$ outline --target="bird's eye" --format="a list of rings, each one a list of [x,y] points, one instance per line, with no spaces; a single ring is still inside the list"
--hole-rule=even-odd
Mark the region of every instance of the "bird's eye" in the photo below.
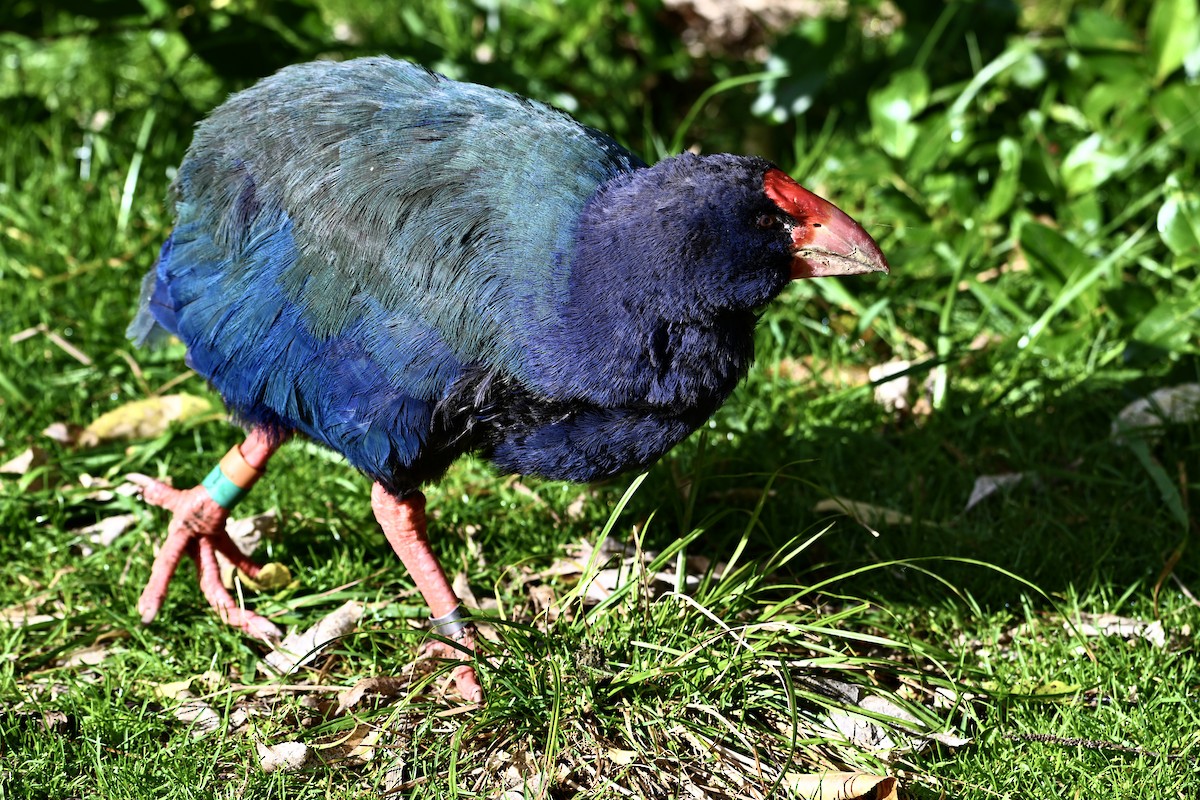
[[[780,222],[777,216],[765,213],[761,213],[756,220],[756,224],[758,228],[765,230],[778,227]]]

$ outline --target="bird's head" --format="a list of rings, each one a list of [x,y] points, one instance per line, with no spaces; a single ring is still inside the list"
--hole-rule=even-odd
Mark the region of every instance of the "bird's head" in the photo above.
[[[726,311],[749,311],[768,303],[793,279],[888,272],[887,262],[875,241],[860,225],[834,205],[801,186],[780,169],[762,159],[725,155],[697,156],[686,153],[610,182],[590,201],[584,215],[582,231],[592,264],[604,267],[604,282],[637,282],[639,298],[658,312],[693,322]]]

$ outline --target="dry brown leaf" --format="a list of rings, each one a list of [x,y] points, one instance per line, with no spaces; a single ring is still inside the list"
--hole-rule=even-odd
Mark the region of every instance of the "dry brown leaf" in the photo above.
[[[192,726],[192,737],[200,738],[222,730],[225,725],[220,715],[204,700],[194,696],[191,690],[191,685],[198,682],[206,691],[213,691],[225,683],[225,677],[214,670],[209,670],[186,680],[159,685],[157,689],[160,697],[180,702],[172,710],[175,717],[181,721]]]
[[[805,774],[786,773],[784,784],[794,795],[809,800],[897,800],[897,779],[886,776],[876,776],[852,772],[821,772],[823,773]]]
[[[1127,405],[1118,415],[1112,424],[1111,435],[1114,440],[1122,444],[1131,433],[1146,434],[1166,424],[1186,424],[1200,419],[1200,383],[1188,383],[1156,390],[1148,395]]]
[[[278,518],[276,513],[273,509],[264,513],[247,517],[229,520],[226,525],[226,530],[230,538],[244,555],[249,556],[254,553],[264,538],[269,539],[275,537],[278,527]]]
[[[94,552],[91,545],[103,548],[110,546],[116,539],[135,525],[138,518],[132,514],[121,514],[104,518],[91,525],[72,530],[71,532],[85,537],[90,545],[81,546],[82,553],[85,557],[90,555]]]
[[[309,746],[301,742],[290,741],[271,745],[267,745],[260,742],[255,745],[262,769],[266,774],[278,771],[285,772],[292,772],[302,769],[309,760],[311,753]]]
[[[110,655],[110,646],[106,643],[97,643],[73,651],[56,661],[57,665],[68,668],[98,666]]]
[[[896,526],[912,524],[913,520],[911,516],[897,510],[837,496],[820,500],[814,507],[814,513],[841,513],[851,517],[857,522],[867,528],[874,535],[879,536],[876,526]],[[932,523],[922,521],[927,525]]]
[[[266,655],[263,660],[268,667],[264,672],[285,675],[312,661],[325,649],[338,638],[355,630],[364,613],[364,606],[354,601],[349,601],[331,612],[305,631],[291,634],[275,645],[276,649]]]
[[[177,703],[171,709],[173,715],[180,721],[191,726],[192,737],[200,738],[221,730],[223,725],[220,715],[205,701],[197,698],[190,690],[194,678],[188,678],[178,681],[158,684],[154,684],[154,692],[163,701]]]
[[[609,761],[620,766],[629,766],[636,762],[639,755],[637,751],[620,749],[609,748],[606,752],[606,756]]]
[[[50,425],[42,432],[44,436],[56,442],[65,446],[73,446],[84,429],[83,427],[72,423],[55,422]]]
[[[131,402],[105,413],[90,423],[78,439],[79,446],[87,447],[111,440],[152,438],[166,431],[171,423],[193,418],[212,412],[213,408],[209,400],[205,398],[182,393],[178,394],[151,397]]]
[[[583,515],[587,497],[586,493],[580,493],[567,507],[565,511],[567,518],[574,521],[580,519]]]
[[[849,364],[832,365],[822,360],[819,368],[814,368],[814,357],[804,356],[798,359],[784,358],[774,366],[768,369],[768,373],[773,377],[798,383],[805,383],[817,378],[821,383],[847,388],[865,385],[871,381],[868,368],[859,365]]]
[[[969,737],[964,737],[951,733],[935,733],[923,737],[929,741],[935,742],[949,748],[954,748],[963,747],[972,743],[973,739]]]
[[[972,491],[963,511],[969,511],[980,502],[992,495],[1002,490],[1011,488],[1022,482],[1030,474],[1024,473],[1006,473],[1000,474],[979,476],[975,481]]]
[[[22,476],[34,469],[47,463],[48,457],[45,451],[33,445],[0,466],[0,473]]]
[[[542,583],[527,585],[526,591],[535,616],[544,616],[548,623],[554,623],[561,614],[562,610],[558,602],[557,594],[551,585]]]
[[[359,680],[352,688],[338,694],[338,713],[342,714],[358,705],[366,694],[370,694],[389,698],[394,697],[403,692],[409,681],[393,676],[375,676]]]
[[[1144,640],[1159,648],[1165,647],[1167,643],[1167,636],[1161,620],[1149,621],[1110,614],[1082,614],[1081,618],[1073,625],[1064,621],[1063,626],[1069,631],[1074,629],[1086,637],[1116,636],[1128,641]]]
[[[36,613],[41,604],[48,598],[49,594],[44,594],[28,599],[0,610],[0,621],[14,627],[30,626],[52,621],[63,618],[61,614]]]
[[[890,412],[905,411],[911,407],[910,396],[913,382],[911,376],[903,373],[910,368],[911,364],[908,360],[894,360],[868,368],[868,379],[875,384],[873,394],[875,402]]]
[[[545,777],[541,770],[541,765],[533,753],[523,749],[511,755],[507,768],[503,771],[504,783],[509,788],[499,796],[504,800],[525,800],[529,797],[539,796]]]
[[[377,751],[380,741],[387,732],[387,727],[376,725],[369,725],[364,723],[358,725],[344,744],[348,750],[343,758],[361,763],[365,763],[373,759]]]

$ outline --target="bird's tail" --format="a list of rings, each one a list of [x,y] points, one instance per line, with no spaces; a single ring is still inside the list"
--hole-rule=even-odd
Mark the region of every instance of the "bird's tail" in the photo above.
[[[126,336],[139,346],[156,346],[176,333],[175,309],[167,291],[166,281],[160,269],[170,257],[172,242],[170,236],[163,245],[160,254],[153,267],[143,278],[138,305],[138,310],[126,330]]]

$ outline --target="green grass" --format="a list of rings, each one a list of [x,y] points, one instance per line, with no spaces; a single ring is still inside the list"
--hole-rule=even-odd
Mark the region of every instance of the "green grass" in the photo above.
[[[770,79],[738,81],[765,66],[737,50],[688,55],[670,23],[648,4],[625,16],[601,4],[544,2],[489,10],[454,2],[396,15],[332,0],[315,5],[236,2],[196,19],[131,10],[113,19],[47,11],[0,38],[0,372],[0,463],[36,446],[46,454],[41,467],[0,478],[0,610],[27,606],[41,621],[0,628],[0,798],[495,796],[523,780],[529,797],[685,797],[697,785],[720,797],[786,793],[790,775],[835,767],[897,776],[907,797],[1193,797],[1200,788],[1200,690],[1194,500],[1200,467],[1196,419],[1131,448],[1109,437],[1116,413],[1151,390],[1198,380],[1200,200],[1195,193],[1200,87],[1189,77],[1195,0],[1097,6],[1031,3],[1020,18],[964,3],[910,15],[892,37],[869,36],[860,16],[798,24],[768,42]],[[275,54],[390,52],[568,105],[653,159],[670,141],[766,154],[830,197],[876,233],[895,270],[889,279],[796,284],[763,315],[755,370],[710,425],[646,474],[588,487],[504,477],[467,458],[429,492],[432,537],[449,573],[462,574],[491,620],[479,667],[489,701],[461,714],[442,692],[445,668],[417,658],[425,609],[371,520],[367,480],[308,445],[285,446],[239,514],[279,509],[279,532],[258,556],[288,564],[298,583],[245,601],[282,624],[304,628],[350,599],[365,605],[362,624],[279,690],[259,669],[262,646],[222,626],[204,606],[186,565],[154,625],[140,625],[134,608],[166,520],[129,497],[95,498],[81,475],[114,481],[131,470],[195,482],[238,437],[212,393],[183,367],[181,346],[136,351],[123,337],[140,281],[170,225],[162,200],[196,118],[245,80],[212,53],[225,16],[270,28],[294,12]],[[80,424],[166,387],[210,399],[213,413],[177,423],[158,436],[83,448],[64,447],[42,433],[52,423]],[[932,732],[955,732],[971,742],[915,750],[847,739],[829,728],[853,683],[919,719],[888,732],[898,746]],[[597,603],[579,573],[554,568],[605,533],[629,550],[611,598]],[[896,358],[909,360],[917,412],[890,412],[874,401],[864,370]],[[199,738],[174,712],[181,701],[161,687],[183,680],[223,719],[223,732]],[[301,771],[264,773],[256,745],[303,741],[315,754]],[[136,525],[110,545],[83,556],[81,527],[118,513],[135,513]],[[1102,613],[1162,625],[1165,641],[1085,633]],[[868,527],[815,506],[836,496],[904,514]],[[392,693],[337,712],[337,693],[371,676],[399,676]],[[1025,481],[964,510],[977,476],[1023,472]],[[370,761],[349,754],[370,727],[382,736]],[[334,42],[334,21],[347,18],[361,38]],[[799,118],[791,101],[808,91],[813,107]]]

